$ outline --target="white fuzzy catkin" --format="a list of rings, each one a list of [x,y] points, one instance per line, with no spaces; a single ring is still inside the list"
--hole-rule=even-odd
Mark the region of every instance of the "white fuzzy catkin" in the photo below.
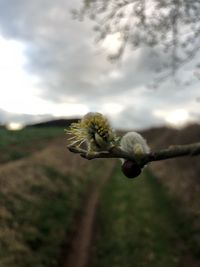
[[[148,147],[146,140],[138,133],[136,132],[128,132],[122,137],[120,141],[120,145],[121,149],[129,153],[133,153],[137,158],[136,149],[137,148],[139,147],[141,153],[144,154],[149,153],[150,151],[149,145]],[[122,159],[121,159],[122,163],[126,160]]]

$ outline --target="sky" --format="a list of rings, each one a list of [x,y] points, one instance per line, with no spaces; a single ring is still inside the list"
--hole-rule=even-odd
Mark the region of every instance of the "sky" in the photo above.
[[[165,124],[173,126],[180,126],[188,122],[200,121],[200,81],[194,73],[193,65],[200,61],[200,53],[196,55],[195,59],[180,70],[176,78],[170,78],[160,84],[157,89],[153,89],[149,86],[155,78],[156,70],[160,62],[168,59],[163,54],[159,58],[154,55],[153,51],[147,48],[143,48],[133,51],[128,48],[120,61],[113,63],[108,60],[107,56],[116,52],[119,47],[119,38],[118,34],[108,36],[104,41],[97,44],[95,40],[94,23],[87,18],[83,21],[74,20],[70,11],[73,8],[77,8],[81,5],[81,1],[53,0],[36,0],[32,1],[22,0],[0,0],[0,124],[9,124],[14,126],[63,117],[80,117],[91,111],[103,113],[110,121],[113,127],[127,129],[140,129],[158,126]]]

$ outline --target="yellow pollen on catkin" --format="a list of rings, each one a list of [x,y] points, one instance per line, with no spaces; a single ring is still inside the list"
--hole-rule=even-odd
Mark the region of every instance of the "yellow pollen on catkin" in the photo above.
[[[68,139],[69,145],[79,147],[82,143],[86,142],[88,146],[88,147],[95,146],[100,150],[104,148],[108,148],[114,143],[118,140],[114,132],[110,126],[108,121],[102,114],[98,113],[87,113],[81,120],[76,123],[72,123],[65,131],[70,137]],[[97,134],[99,135],[98,139],[96,135]]]

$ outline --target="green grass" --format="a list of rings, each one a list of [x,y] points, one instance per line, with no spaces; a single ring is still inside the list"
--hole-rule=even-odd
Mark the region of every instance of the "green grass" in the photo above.
[[[139,178],[135,179],[128,179],[124,178],[118,169],[117,169],[102,192],[102,196],[97,217],[97,232],[96,245],[94,251],[94,255],[93,266],[98,267],[119,267],[123,266],[130,267],[175,267],[180,266],[183,256],[188,253],[194,257],[194,252],[187,244],[188,239],[184,240],[183,236],[188,236],[189,227],[184,220],[184,218],[180,218],[173,201],[171,201],[165,191],[152,175],[146,172]]]
[[[54,167],[46,165],[33,165],[23,174],[27,177],[21,177],[24,181],[16,188],[12,186],[12,178],[10,178],[11,183],[6,184],[6,190],[0,189],[0,267],[57,267],[60,259],[63,244],[67,245],[70,241],[74,230],[74,220],[81,211],[85,197],[92,183],[99,181],[105,171],[110,167],[108,163],[100,161],[95,161],[84,165],[82,174],[75,169],[66,175]]]
[[[61,251],[61,247],[66,236],[70,233],[74,216],[81,206],[81,202],[92,176],[90,170],[84,179],[74,176],[66,176],[55,169],[51,167],[44,167],[40,166],[44,178],[40,182],[32,183],[26,188],[26,192],[18,192],[18,190],[9,195],[2,193],[0,195],[0,203],[9,215],[1,217],[0,226],[0,243],[1,247],[0,254],[0,267],[52,267],[57,266]]]
[[[50,127],[46,128],[42,128],[27,128],[17,131],[11,131],[4,129],[0,129],[0,163],[3,163],[11,160],[15,160],[30,155],[32,152],[42,148],[45,147],[47,141],[55,137],[60,136],[64,136],[64,132],[63,128]]]

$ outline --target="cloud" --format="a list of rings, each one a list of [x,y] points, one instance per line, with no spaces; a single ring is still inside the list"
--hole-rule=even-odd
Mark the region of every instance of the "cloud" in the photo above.
[[[95,82],[98,80],[99,73],[106,73],[111,65],[105,58],[100,60],[99,55],[94,53],[93,41],[91,37],[91,28],[86,24],[72,20],[71,14],[70,14],[68,1],[41,1],[27,1],[17,0],[14,6],[9,0],[0,4],[1,9],[0,14],[1,30],[6,37],[19,39],[28,44],[26,53],[29,61],[27,68],[31,73],[35,73],[40,77],[42,82],[41,86],[42,88],[41,95],[53,100],[66,100],[68,94],[79,96],[83,94],[90,94],[93,90]]]
[[[152,82],[156,74],[161,68],[163,63],[169,62],[168,55],[162,54],[151,49],[143,48],[135,52],[128,50],[121,61],[114,64],[110,62],[106,59],[106,54],[99,48],[95,46],[94,39],[95,34],[92,30],[92,24],[87,19],[83,22],[72,20],[70,9],[79,6],[80,1],[52,0],[37,0],[33,1],[21,0],[16,0],[14,4],[11,0],[0,1],[0,31],[4,37],[19,40],[26,44],[26,52],[27,62],[25,66],[26,71],[39,77],[40,82],[37,86],[38,89],[37,96],[44,100],[60,104],[81,104],[88,107],[89,110],[105,112],[111,119],[114,125],[119,126],[139,128],[164,123],[164,119],[159,118],[153,115],[155,110],[179,109],[184,108],[188,109],[190,113],[198,117],[200,112],[197,105],[193,103],[193,99],[199,97],[199,90],[198,85],[199,81],[194,79],[190,85],[184,86],[180,89],[176,82],[170,81],[160,86],[161,88],[157,90],[151,90],[147,89],[148,85]],[[187,83],[187,74],[192,72],[188,66],[180,74],[179,79],[183,80]],[[5,119],[19,119],[19,117],[8,115],[2,113],[1,117]],[[28,121],[32,116],[22,114],[20,120]],[[42,118],[39,114],[37,118]]]
[[[17,114],[5,111],[5,110],[0,109],[0,125],[6,125],[9,123],[16,122],[14,123],[24,124],[35,123],[40,121],[44,121],[55,118],[50,114],[40,115],[41,114],[36,115],[24,114]]]

